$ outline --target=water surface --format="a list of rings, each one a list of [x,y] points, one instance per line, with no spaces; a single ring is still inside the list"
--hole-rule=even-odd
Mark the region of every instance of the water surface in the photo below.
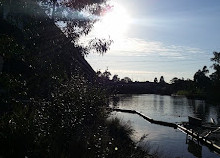
[[[211,117],[216,120],[220,115],[219,111],[219,107],[207,104],[201,100],[191,100],[184,97],[177,97],[165,96],[149,94],[145,94],[141,95],[120,95],[118,100],[111,103],[110,106],[114,106],[118,107],[122,109],[131,109],[139,111],[148,116],[156,120],[171,122],[177,122],[188,121],[188,116],[193,116],[201,118],[205,122],[209,122]],[[158,149],[160,153],[164,156],[172,158],[172,157],[191,158],[199,157],[206,158],[214,158],[219,156],[211,151],[205,146],[199,145],[195,143],[183,133],[176,129],[168,127],[152,124],[135,114],[131,114],[118,112],[113,112],[111,117],[117,117],[121,118],[132,126],[135,131],[133,136],[133,140],[138,141],[143,135],[147,135],[141,145],[146,145],[146,148],[151,147],[151,151]]]

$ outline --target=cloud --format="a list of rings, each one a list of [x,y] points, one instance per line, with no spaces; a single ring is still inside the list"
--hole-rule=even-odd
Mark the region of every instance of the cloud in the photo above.
[[[208,65],[209,57],[207,51],[199,48],[190,47],[178,45],[170,45],[162,42],[156,41],[148,41],[143,39],[137,38],[128,38],[125,37],[115,40],[109,52],[103,56],[96,54],[90,54],[87,58],[93,68],[97,70],[101,68],[104,70],[107,66],[112,74],[118,74],[122,78],[126,76],[130,77],[132,80],[147,81],[145,80],[153,81],[154,77],[164,76],[166,81],[169,82],[173,77],[177,77],[192,78],[195,72],[204,65]]]
[[[114,75],[114,73],[118,74],[116,73],[123,74],[141,74],[143,75],[148,74],[156,74],[159,72],[147,71],[139,71],[129,70],[115,69],[109,69]]]
[[[201,49],[197,48],[188,47],[184,46],[172,45],[168,45],[161,42],[155,41],[146,41],[142,39],[136,38],[122,38],[120,39],[116,39],[111,48],[110,52],[113,53],[117,53],[118,55],[135,56],[154,56],[167,57],[175,59],[185,59],[189,58],[193,55],[197,54],[204,53]]]

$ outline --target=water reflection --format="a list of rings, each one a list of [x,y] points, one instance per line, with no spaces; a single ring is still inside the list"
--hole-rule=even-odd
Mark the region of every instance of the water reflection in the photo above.
[[[200,100],[196,100],[188,99],[184,97],[178,97],[164,96],[149,94],[145,94],[141,95],[119,95],[119,97],[118,98],[113,100],[111,104],[112,106],[116,106],[121,108],[138,110],[142,112],[148,116],[153,118],[155,119],[173,122],[177,122],[188,121],[188,116],[192,116],[200,118],[205,122],[210,122],[211,117],[212,118],[217,121],[217,118],[220,116],[219,107],[208,104],[207,105],[205,101]]]
[[[206,104],[205,101],[199,100],[188,100],[188,104],[190,108],[191,107],[193,111],[194,116],[199,118],[203,120],[203,122],[209,122],[211,117],[215,117],[216,120],[218,116],[216,115],[217,116],[213,116],[213,113],[210,113],[210,109],[211,105]]]
[[[164,113],[164,98],[165,97],[161,96],[158,98],[160,99],[159,104],[160,102],[160,108],[159,108],[161,113]]]
[[[194,140],[187,139],[188,149],[188,151],[198,158],[202,158],[202,146],[196,142],[192,141]]]
[[[177,122],[188,121],[188,116],[195,116],[201,118],[205,122],[210,122],[211,117],[216,120],[219,115],[219,107],[207,104],[203,101],[199,100],[191,100],[184,97],[178,97],[164,96],[149,94],[145,94],[143,95],[120,95],[118,101],[113,104],[116,106],[123,109],[133,109],[141,112],[150,117],[154,119],[159,120],[170,122]],[[164,154],[173,157],[177,157],[198,158],[202,157],[203,158],[210,157],[215,158],[219,156],[209,151],[208,147],[198,145],[193,143],[190,139],[186,141],[186,135],[178,130],[171,128],[152,124],[146,121],[140,117],[136,115],[123,113],[114,113],[113,115],[121,118],[126,121],[130,121],[131,125],[135,130],[134,136],[134,140],[138,141],[143,135],[147,135],[147,138],[144,140],[143,144],[150,142],[154,149],[158,148],[164,152]]]
[[[159,96],[155,95],[153,97],[153,103],[154,107],[153,105],[155,112],[157,109],[157,97]]]

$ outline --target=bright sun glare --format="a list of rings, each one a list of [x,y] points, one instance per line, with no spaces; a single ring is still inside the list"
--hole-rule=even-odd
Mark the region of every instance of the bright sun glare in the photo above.
[[[111,8],[109,12],[108,12],[101,18],[99,22],[97,22],[94,26],[94,34],[98,37],[104,38],[110,36],[111,39],[116,40],[124,35],[126,32],[127,31],[130,20],[130,18],[127,12],[124,7],[120,5],[121,4],[115,2],[115,3],[112,4],[113,7]]]

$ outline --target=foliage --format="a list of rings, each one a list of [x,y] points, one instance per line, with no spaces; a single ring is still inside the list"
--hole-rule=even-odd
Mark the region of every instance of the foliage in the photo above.
[[[160,79],[159,83],[161,84],[165,84],[166,83],[163,76],[161,76]]]
[[[203,89],[207,89],[210,84],[210,78],[207,76],[206,75],[209,71],[205,65],[202,70],[198,70],[195,74],[194,77],[194,81],[199,88]]]
[[[94,157],[108,154],[107,147],[108,143],[107,140],[112,141],[108,135],[104,121],[107,115],[103,108],[107,103],[107,96],[104,90],[91,84],[82,76],[76,73],[70,78],[66,78],[65,76],[53,77],[53,71],[47,69],[37,70],[40,68],[35,66],[39,61],[33,56],[29,56],[28,50],[24,49],[18,44],[14,38],[7,36],[1,36],[0,40],[2,44],[1,55],[4,60],[3,71],[0,78],[1,89],[6,90],[1,95],[1,103],[11,107],[10,111],[7,110],[0,118],[0,142],[1,140],[0,156],[7,157],[70,157],[73,155],[78,155],[78,157]],[[51,79],[47,86],[37,86],[41,79],[40,75],[44,76],[44,79]],[[46,96],[42,96],[41,92],[52,84],[50,91]],[[37,88],[39,95],[32,91]],[[12,66],[15,62],[17,67]],[[30,68],[30,61],[32,66]],[[33,74],[38,74],[37,76]]]
[[[115,82],[119,82],[120,80],[120,79],[116,73],[112,78],[112,81]]]
[[[126,142],[127,140],[125,139],[130,139],[129,136],[134,132],[130,125],[127,123],[123,123],[120,119],[116,118],[111,118],[113,119],[108,120],[108,123],[107,121],[110,131],[110,135],[111,135],[116,138],[119,139],[123,139],[121,140]]]
[[[212,82],[211,81],[211,86],[209,90],[209,96],[210,100],[214,101],[215,102],[219,102],[220,94],[220,52],[213,52],[214,57],[210,60],[214,62],[212,66],[212,67],[214,70],[214,71],[210,76],[210,78]]]
[[[62,22],[63,24],[62,30],[71,41],[77,45],[77,41],[81,36],[86,35],[90,32],[93,27],[93,24],[98,20],[101,15],[103,11],[107,7],[106,0],[94,0],[96,1],[90,0],[63,0],[59,1],[55,0],[39,0],[44,7],[47,11],[47,14],[57,23]],[[95,38],[90,40],[88,46],[84,47],[82,45],[78,45],[81,49],[83,53],[83,55],[87,55],[92,51],[96,53],[98,52],[101,54],[106,53],[109,48],[112,42],[112,40],[108,39],[99,39]],[[51,11],[51,7],[52,9],[52,14]]]
[[[210,75],[212,81],[218,84],[220,83],[220,52],[213,52],[214,57],[210,59],[212,60],[211,61],[215,62],[214,63],[213,66],[212,66],[215,71],[212,75],[211,73],[211,77]]]
[[[164,79],[163,75],[162,77],[161,75],[159,83],[160,82],[161,83],[165,82]]]
[[[3,3],[3,7],[7,8],[6,14],[4,15],[6,19],[27,33],[34,30],[30,26],[38,30],[39,24],[45,20],[60,26],[62,30],[72,43],[74,43],[80,50],[81,55],[86,55],[92,51],[98,53],[102,54],[106,52],[109,48],[113,40],[107,39],[91,39],[88,46],[81,45],[78,41],[80,37],[88,35],[92,28],[94,23],[99,20],[101,15],[103,11],[107,6],[106,0],[94,0],[96,1],[88,0],[53,0],[14,0],[10,1],[5,1],[1,3]],[[47,36],[54,36],[51,34]]]
[[[177,93],[176,94],[181,96],[185,96],[189,98],[193,98],[202,99],[206,98],[206,95],[204,91],[200,89],[197,89],[193,90],[181,90],[177,91]]]
[[[25,80],[23,75],[29,75],[28,71],[29,72],[31,72],[31,68],[29,66],[30,62],[25,62],[29,57],[29,53],[26,53],[26,52],[23,47],[22,47],[16,42],[14,38],[7,36],[3,35],[1,36],[0,37],[0,49],[1,49],[0,54],[1,55],[4,61],[2,72],[0,75],[0,89],[5,93],[0,93],[0,97],[3,99],[0,102],[0,103],[5,102],[6,103],[14,102],[18,102],[19,99],[24,99],[28,96],[28,92],[27,81]],[[26,74],[23,73],[26,71]]]
[[[134,148],[134,145],[129,137],[133,130],[128,125],[121,126],[117,120],[113,121],[113,124],[105,123],[106,114],[103,110],[107,103],[107,96],[103,90],[90,84],[83,78],[79,76],[71,79],[71,80],[60,85],[51,93],[51,97],[47,99],[32,99],[27,103],[15,106],[12,114],[7,114],[0,118],[0,140],[1,142],[0,155],[4,157],[55,157],[70,157],[74,156],[81,157],[139,157],[141,154],[141,157],[147,156],[145,152],[142,151],[138,148]]]
[[[105,89],[101,88],[97,85],[88,81],[85,74],[84,76],[80,65],[83,60],[74,53],[81,54],[82,49],[74,45],[70,45],[68,39],[59,34],[59,31],[51,21],[44,17],[14,14],[13,10],[10,15],[11,19],[17,20],[16,17],[21,18],[20,21],[28,25],[19,28],[19,32],[25,37],[19,37],[4,30],[0,33],[0,55],[4,61],[3,68],[0,77],[0,106],[4,105],[4,109],[0,110],[0,157],[98,157],[116,157],[119,151],[121,157],[131,157],[132,153],[126,151],[127,148],[122,148],[119,141],[115,141],[113,136],[109,135],[110,131],[105,121],[108,112],[105,108],[108,102],[108,95]],[[139,152],[146,156],[146,153],[135,149],[133,142],[128,142],[131,150],[135,154]],[[57,51],[59,46],[55,47],[57,41],[70,47],[71,49],[62,48]],[[30,4],[35,1],[13,1],[13,3]],[[15,23],[4,22],[8,27]],[[87,4],[86,1],[80,1],[79,4]],[[44,33],[52,30],[53,34]],[[88,5],[95,1],[88,1]],[[105,72],[106,77],[111,74]],[[119,147],[117,151],[115,147]],[[35,3],[32,4],[36,7]]]
[[[121,82],[127,83],[131,83],[132,82],[131,78],[127,77],[123,77],[125,78],[121,79]]]
[[[109,131],[110,136],[112,136],[114,141],[114,142],[111,143],[114,147],[115,152],[111,155],[114,157],[127,157],[124,155],[129,155],[128,157],[140,158],[141,157],[145,158],[152,157],[152,158],[157,156],[155,155],[149,155],[139,147],[135,146],[138,144],[136,144],[130,139],[130,135],[134,132],[130,125],[127,123],[125,123],[121,120],[117,118],[114,118],[107,120],[107,124]]]
[[[99,53],[103,54],[109,50],[110,46],[113,41],[109,39],[110,40],[102,39],[96,39],[96,38],[94,39],[89,42],[89,46],[86,47],[85,55],[89,54],[87,52],[95,50],[93,51],[95,52],[101,52]]]
[[[106,142],[101,140],[111,139],[109,138],[104,138],[107,134],[106,128],[104,123],[107,113],[103,110],[107,103],[107,96],[105,90],[89,83],[88,80],[77,72],[73,73],[70,78],[65,76],[65,67],[60,67],[62,71],[56,71],[60,64],[56,65],[48,60],[50,67],[46,64],[39,66],[42,61],[17,42],[12,36],[1,35],[0,39],[1,45],[1,49],[0,54],[3,58],[4,62],[2,73],[0,75],[1,105],[6,105],[4,111],[0,118],[0,140],[1,144],[0,151],[0,156],[7,157],[70,157],[74,154],[80,157],[94,157],[103,154],[107,154]],[[94,138],[94,133],[98,136]]]
[[[107,85],[106,84],[110,82],[110,78],[111,74],[109,70],[108,69],[108,68],[102,73],[99,69],[96,73],[97,78],[98,76],[98,82],[103,83],[101,84],[105,84],[106,87]]]
[[[6,115],[0,119],[1,129],[1,137],[0,137],[2,148],[1,149],[2,156],[9,157],[19,156],[42,157],[60,157],[65,154],[68,158],[73,151],[80,156],[91,154],[88,148],[93,148],[92,152],[99,151],[101,155],[105,150],[100,151],[99,146],[103,144],[100,138],[106,136],[103,133],[105,129],[102,122],[106,116],[102,107],[106,105],[106,97],[101,89],[91,86],[82,78],[76,77],[56,88],[56,90],[51,94],[51,98],[47,99],[32,99],[27,103],[23,102],[23,104],[17,105],[14,107],[13,114],[9,115]],[[95,132],[98,138],[94,140],[93,136]],[[74,148],[74,144],[78,145]]]
[[[212,66],[212,67],[214,70],[214,71],[209,77],[208,75],[209,71],[207,68],[207,66],[205,66],[201,69],[198,70],[194,75],[194,79],[193,81],[189,80],[179,79],[176,77],[174,77],[171,81],[173,93],[175,93],[179,95],[184,95],[188,97],[195,98],[199,98],[206,99],[210,102],[219,102],[220,86],[220,52],[213,52],[214,57],[210,60],[214,62]]]
[[[158,80],[156,76],[154,79],[154,83],[158,83]]]
[[[204,92],[202,93],[200,93],[201,89],[197,88],[195,82],[189,79],[185,80],[183,79],[185,78],[179,79],[176,77],[174,77],[171,81],[172,92],[173,94],[182,95],[189,97],[202,98],[204,97]]]

